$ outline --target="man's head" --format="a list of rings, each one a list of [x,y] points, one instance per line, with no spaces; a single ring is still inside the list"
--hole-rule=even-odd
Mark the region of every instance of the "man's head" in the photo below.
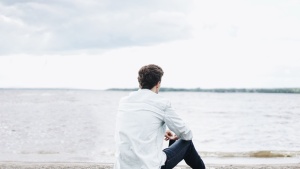
[[[154,88],[155,87],[159,88],[157,89],[159,90],[161,79],[164,73],[161,67],[158,66],[153,64],[148,64],[150,65],[146,65],[141,68],[138,73],[138,78],[139,84],[141,89],[150,89],[150,90]],[[158,92],[157,90],[156,94]]]

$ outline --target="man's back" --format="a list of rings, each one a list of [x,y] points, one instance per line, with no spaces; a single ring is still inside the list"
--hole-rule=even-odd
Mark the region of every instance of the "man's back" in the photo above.
[[[117,121],[115,137],[117,145],[115,168],[127,169],[144,168],[153,169],[158,168],[165,163],[166,156],[162,151],[163,143],[163,139],[165,131],[165,124],[164,120],[165,116],[165,110],[169,102],[148,89],[142,89],[135,92],[133,92],[128,96],[121,99],[119,106],[117,117]]]

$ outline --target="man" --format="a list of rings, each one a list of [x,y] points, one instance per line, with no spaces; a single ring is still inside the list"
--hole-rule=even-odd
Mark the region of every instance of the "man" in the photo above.
[[[114,168],[119,169],[170,169],[175,167],[183,158],[187,164],[194,169],[205,169],[205,165],[195,149],[192,140],[192,133],[180,117],[176,114],[169,101],[158,95],[161,83],[161,79],[164,73],[162,69],[159,66],[152,64],[141,67],[138,73],[139,90],[131,93],[120,100],[117,116],[116,125],[115,142],[116,140],[116,160]],[[164,136],[165,140],[169,140],[169,147],[162,151]],[[170,130],[166,131],[166,125]]]

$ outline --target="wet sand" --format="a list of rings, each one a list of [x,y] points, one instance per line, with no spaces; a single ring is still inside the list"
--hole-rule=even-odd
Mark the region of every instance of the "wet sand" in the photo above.
[[[111,169],[113,168],[113,164],[109,163],[108,164],[102,163],[50,163],[18,162],[0,162],[0,169]],[[265,165],[261,164],[250,165],[252,164],[242,165],[225,165],[217,164],[219,165],[210,164],[206,165],[206,169],[300,169],[300,163],[296,164],[269,164]],[[174,168],[175,169],[190,169],[190,167],[184,165],[180,165]]]

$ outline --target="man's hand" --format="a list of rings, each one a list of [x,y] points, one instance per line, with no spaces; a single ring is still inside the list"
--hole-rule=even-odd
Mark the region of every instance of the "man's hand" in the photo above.
[[[173,131],[167,130],[165,134],[165,139],[166,141],[171,140],[176,140],[179,138],[172,132]]]

